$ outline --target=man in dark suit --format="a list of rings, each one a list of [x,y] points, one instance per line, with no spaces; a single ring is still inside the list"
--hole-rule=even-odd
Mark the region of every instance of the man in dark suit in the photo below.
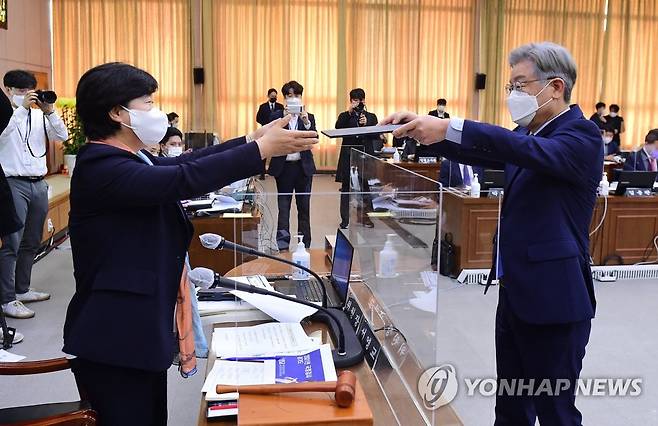
[[[453,187],[470,186],[473,178],[477,173],[479,182],[482,182],[483,174],[483,168],[479,167],[474,167],[467,164],[461,164],[455,161],[443,160],[440,167],[439,180],[444,187]]]
[[[264,126],[271,122],[276,111],[281,111],[284,109],[281,103],[277,102],[277,98],[278,92],[273,88],[268,89],[268,101],[260,105],[256,117],[256,122],[262,126]],[[259,176],[262,181],[265,177],[265,173],[264,172]],[[265,167],[265,160],[263,164]]]
[[[512,131],[493,125],[457,118],[443,120],[411,113],[396,113],[382,123],[408,122],[393,133],[398,137],[407,135],[424,144],[436,144],[444,156],[460,163],[505,169],[506,182],[491,276],[499,278],[500,286],[495,332],[498,387],[495,425],[534,425],[538,416],[540,424],[581,425],[582,417],[575,405],[575,394],[596,305],[589,261],[589,229],[596,200],[596,192],[602,176],[603,146],[597,126],[585,117],[577,105],[568,106],[576,77],[576,66],[570,54],[564,47],[548,42],[524,45],[512,51],[509,56],[511,71],[507,102],[512,118],[520,126]],[[510,385],[523,378],[525,388],[513,392],[500,386],[501,381]],[[561,383],[560,391],[550,393],[537,391],[543,382],[555,391]]]
[[[349,225],[350,175],[351,154],[352,148],[374,156],[373,144],[379,137],[356,136],[343,138],[340,150],[336,173],[335,181],[341,183],[340,212],[341,221],[339,225],[341,229],[347,229]],[[340,113],[335,124],[335,129],[356,127],[373,126],[377,124],[378,120],[375,114],[366,111],[365,91],[359,87],[350,91],[350,106],[348,110]],[[367,215],[367,211],[372,211],[372,203],[369,197],[364,195],[363,204],[359,208],[359,219],[364,226],[371,228],[375,225]],[[368,192],[367,180],[361,179],[361,191]]]
[[[446,99],[441,98],[437,100],[437,109],[433,110],[428,113],[431,117],[432,116],[439,118],[450,118],[450,116],[446,111],[447,102]]]
[[[310,197],[313,175],[316,170],[312,152],[309,150],[285,156],[271,157],[268,173],[276,179],[278,198],[278,215],[276,239],[279,250],[289,250],[291,236],[289,220],[293,193],[296,193],[296,202],[298,214],[298,234],[303,234],[303,241],[306,247],[310,247],[311,241],[310,210]],[[286,108],[282,110],[277,110],[272,113],[271,118],[276,119],[291,114],[289,129],[315,131],[316,127],[314,115],[307,112],[302,102],[303,86],[294,80],[283,85],[282,92],[286,98]]]
[[[604,156],[605,160],[611,161],[615,161],[615,156],[619,155],[621,152],[619,143],[614,141],[614,132],[611,126],[605,124],[602,130],[602,138],[604,145]]]
[[[624,164],[624,170],[637,171],[654,171],[658,170],[657,166],[658,150],[658,129],[651,129],[645,137],[644,146],[638,151],[632,153]]]
[[[282,104],[277,101],[277,96],[278,94],[275,88],[270,88],[268,91],[268,101],[260,105],[256,117],[256,122],[262,126],[268,124],[272,119],[273,113],[276,111],[283,110],[284,108]]]

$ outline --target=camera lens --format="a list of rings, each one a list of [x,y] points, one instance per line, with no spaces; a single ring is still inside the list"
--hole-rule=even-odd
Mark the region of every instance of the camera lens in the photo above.
[[[53,91],[47,91],[37,90],[36,92],[38,100],[43,103],[46,103],[53,104],[57,101],[57,96],[55,92]]]

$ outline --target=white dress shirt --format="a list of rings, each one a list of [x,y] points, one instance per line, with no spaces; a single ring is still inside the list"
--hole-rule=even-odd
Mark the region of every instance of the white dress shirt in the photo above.
[[[0,135],[0,162],[6,176],[42,177],[47,174],[46,156],[41,157],[46,151],[46,134],[44,130],[44,125],[50,140],[65,141],[69,136],[65,125],[61,118],[54,112],[45,116],[40,109],[27,109],[20,105],[14,112],[6,128]]]
[[[297,130],[297,123],[300,118],[298,114],[292,114],[291,119],[289,123],[289,130]],[[298,151],[297,153],[289,154],[286,157],[286,161],[298,161],[301,159],[301,155]],[[304,127],[307,131],[310,127],[310,119],[308,124],[304,123]]]

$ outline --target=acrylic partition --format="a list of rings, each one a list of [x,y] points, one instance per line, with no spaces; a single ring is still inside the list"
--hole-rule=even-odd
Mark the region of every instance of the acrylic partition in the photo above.
[[[465,286],[453,278],[459,276],[459,262],[452,258],[452,266],[442,263],[442,245],[447,230],[454,234],[456,254],[469,250],[461,246],[467,237],[459,218],[464,204],[475,203],[470,194],[451,189],[443,189],[439,183],[400,166],[352,149],[350,165],[350,192],[341,194],[333,176],[316,175],[311,192],[287,194],[277,192],[274,179],[253,180],[236,191],[223,191],[239,200],[233,211],[194,218],[196,236],[191,248],[192,267],[206,266],[229,277],[264,276],[274,290],[302,297],[294,285],[280,279],[293,274],[293,267],[270,259],[229,251],[226,244],[221,251],[204,249],[198,242],[198,234],[218,233],[227,240],[259,250],[267,255],[289,260],[297,257],[297,233],[306,233],[304,210],[308,210],[311,226],[302,240],[309,255],[311,268],[323,277],[329,277],[333,269],[337,284],[329,287],[338,291],[329,300],[342,305],[352,328],[345,332],[355,334],[364,351],[365,361],[348,369],[368,372],[370,380],[363,382],[369,397],[379,399],[371,404],[377,422],[406,424],[462,424],[462,414],[470,402],[460,402],[461,410],[455,410],[456,377],[452,365],[465,349],[464,329],[454,319],[461,295],[455,289]],[[227,313],[208,303],[200,303],[203,323],[236,330],[255,321],[277,320],[299,322],[304,309],[274,308],[268,303],[261,307],[269,316],[244,303]],[[483,197],[485,215],[474,239],[480,254],[485,250],[490,265],[491,241],[497,222],[499,199]],[[354,250],[348,289],[339,284],[345,269],[332,265],[338,232],[342,233]],[[215,336],[215,351],[209,358],[214,361],[217,355],[240,355],[238,341],[230,341],[221,330]],[[234,380],[248,379],[249,371],[241,365],[232,372]],[[349,227],[339,230],[341,203],[349,216]],[[438,269],[447,268],[452,278],[438,274]],[[252,277],[245,282],[262,285]],[[445,204],[448,197],[453,206],[447,209]]]

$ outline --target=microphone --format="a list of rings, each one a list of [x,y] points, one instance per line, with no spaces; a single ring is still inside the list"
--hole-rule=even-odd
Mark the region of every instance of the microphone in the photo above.
[[[351,325],[347,317],[342,311],[328,308],[320,307],[310,302],[292,297],[279,293],[270,291],[248,284],[244,284],[228,278],[219,276],[215,282],[217,286],[222,288],[260,294],[274,297],[312,307],[328,316],[315,318],[325,323],[329,326],[332,336],[337,343],[337,349],[332,351],[334,364],[339,368],[345,368],[356,364],[362,361],[364,354],[360,343],[355,333],[349,333],[347,343],[345,337],[345,329],[352,331]],[[326,323],[326,318],[330,318],[333,322],[333,324]],[[337,313],[343,314],[342,316]]]
[[[220,250],[226,249],[258,257],[264,257],[270,259],[296,267],[307,272],[317,279],[322,291],[322,307],[327,309],[327,291],[320,276],[310,269],[302,265],[297,264],[291,261],[271,255],[258,251],[250,247],[244,246],[227,240],[218,234],[207,233],[199,236],[202,246],[207,249]]]
[[[188,272],[188,278],[192,284],[203,289],[209,289],[214,287],[220,276],[212,270],[204,267],[197,267]]]

